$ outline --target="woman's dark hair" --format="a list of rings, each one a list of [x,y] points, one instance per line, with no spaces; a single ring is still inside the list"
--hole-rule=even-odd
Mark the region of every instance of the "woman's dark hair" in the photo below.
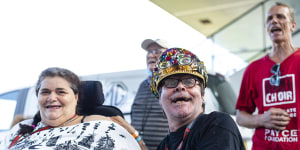
[[[57,76],[63,78],[71,84],[71,87],[69,87],[73,90],[74,94],[80,93],[79,92],[80,84],[80,80],[78,76],[76,74],[69,70],[63,68],[53,67],[54,68],[49,68],[43,71],[40,75],[38,80],[36,84],[35,90],[37,97],[38,95],[38,93],[41,86],[41,82],[47,77],[55,77]]]
[[[69,82],[71,87],[69,87],[73,90],[74,94],[78,94],[80,89],[80,80],[78,76],[76,74],[69,70],[63,68],[53,67],[54,68],[49,68],[43,71],[40,75],[38,80],[36,84],[35,90],[37,97],[41,86],[41,82],[47,77],[55,77],[57,76],[62,78]],[[41,120],[40,111],[38,111],[35,115],[33,119],[32,125],[20,124],[20,129],[18,132],[19,134],[23,134],[30,133],[33,131],[35,126],[37,126],[38,122],[42,121]]]
[[[37,126],[38,122],[42,121],[41,120],[40,112],[38,111],[33,118],[33,121],[31,126],[29,125],[19,123],[21,124],[19,124],[20,128],[18,132],[18,135],[22,134],[31,133],[34,129],[35,128],[32,126]]]

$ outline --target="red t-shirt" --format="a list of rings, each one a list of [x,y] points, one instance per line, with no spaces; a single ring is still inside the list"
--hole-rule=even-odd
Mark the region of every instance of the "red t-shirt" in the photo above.
[[[269,59],[268,55],[250,64],[245,70],[244,74],[236,107],[238,109],[249,113],[253,113],[257,107],[258,113],[261,114],[273,107],[284,109],[289,113],[291,119],[285,130],[280,131],[273,129],[261,128],[257,128],[252,139],[253,143],[253,150],[257,150],[276,149],[276,150],[285,149],[293,150],[300,149],[299,129],[300,125],[300,113],[300,102],[298,102],[300,98],[300,48],[286,59],[280,64],[280,86],[274,86],[270,84],[270,77],[275,74],[271,72],[271,69],[276,63]]]

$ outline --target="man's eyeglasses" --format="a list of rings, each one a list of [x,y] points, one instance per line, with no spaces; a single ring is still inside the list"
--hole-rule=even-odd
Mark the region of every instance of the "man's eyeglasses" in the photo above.
[[[180,81],[185,87],[190,88],[195,86],[197,80],[192,78],[181,79],[177,79],[169,78],[170,79],[166,79],[164,82],[164,86],[168,88],[173,88],[177,87],[177,86],[179,82]]]
[[[147,54],[153,53],[151,54],[159,55],[163,52],[159,49],[155,49],[157,50],[149,50],[148,49]]]
[[[271,69],[271,73],[273,73],[275,74],[271,76],[270,79],[270,84],[275,86],[279,86],[280,82],[280,63],[278,63],[274,65]]]

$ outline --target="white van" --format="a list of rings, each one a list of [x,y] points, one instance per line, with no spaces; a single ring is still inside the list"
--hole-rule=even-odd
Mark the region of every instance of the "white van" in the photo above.
[[[97,80],[102,82],[105,99],[104,105],[110,105],[118,107],[123,113],[126,120],[130,123],[130,117],[131,107],[139,85],[145,79],[147,75],[145,70],[135,70],[131,71],[128,71],[111,73],[99,74],[84,76],[80,76],[81,80]],[[0,117],[3,118],[0,125],[0,132],[9,130],[11,122],[15,115],[22,114],[26,117],[32,116],[36,113],[38,108],[37,99],[35,93],[34,87],[25,88],[16,90],[0,94]],[[231,115],[235,121],[235,105],[237,97],[234,91],[228,81],[221,74],[213,73],[208,73],[208,85],[206,89],[204,98],[206,103],[205,110],[205,114],[214,111],[218,111],[225,112]],[[251,147],[251,141],[253,130],[250,130],[243,127],[239,127],[241,133],[244,140],[247,144],[247,148]]]

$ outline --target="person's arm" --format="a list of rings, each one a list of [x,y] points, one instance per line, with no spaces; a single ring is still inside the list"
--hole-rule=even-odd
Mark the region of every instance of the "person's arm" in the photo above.
[[[134,127],[132,126],[121,117],[119,116],[113,116],[115,117],[110,117],[111,120],[117,123],[126,129],[130,134],[134,136],[134,137],[137,141],[139,145],[142,150],[148,150],[148,149],[145,144],[142,138],[138,135],[136,135],[136,131]],[[136,136],[138,137],[135,137]]]
[[[244,126],[248,128],[256,128],[263,127],[273,129],[284,130],[288,124],[290,119],[289,116],[289,115],[285,110],[278,108],[270,108],[269,110],[262,114],[253,115],[245,111],[241,111],[239,109],[237,112],[236,119],[238,124],[242,126]]]

